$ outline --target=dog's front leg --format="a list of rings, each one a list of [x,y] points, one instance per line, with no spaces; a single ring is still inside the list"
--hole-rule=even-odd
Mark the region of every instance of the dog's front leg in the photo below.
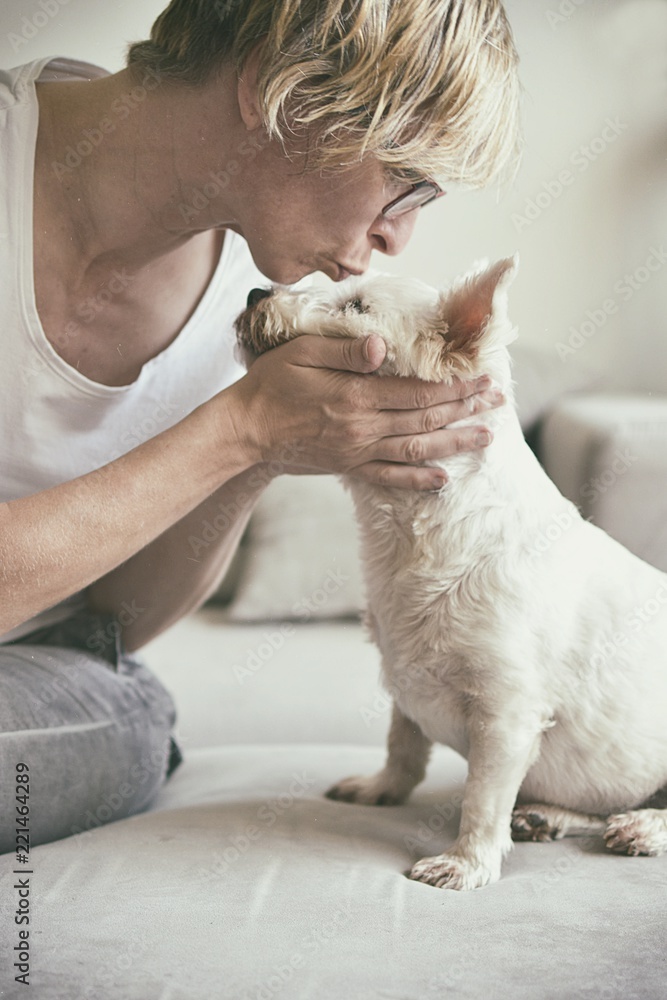
[[[343,779],[325,793],[328,798],[350,802],[379,805],[394,805],[405,801],[414,787],[424,778],[429,755],[432,744],[414,721],[405,716],[394,701],[388,744],[388,756],[384,768],[374,776],[354,776]]]
[[[513,728],[505,719],[476,718],[469,731],[468,775],[465,787],[459,835],[453,846],[441,855],[421,859],[410,869],[409,878],[439,887],[466,890],[480,887],[499,880],[503,855],[511,849],[511,816],[517,793],[529,768],[537,757],[541,735],[539,724],[530,731],[517,723]]]

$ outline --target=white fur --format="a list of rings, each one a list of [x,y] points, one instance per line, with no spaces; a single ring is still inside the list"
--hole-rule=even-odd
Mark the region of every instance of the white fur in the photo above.
[[[469,769],[458,840],[445,854],[416,862],[410,876],[437,886],[468,890],[497,880],[503,855],[510,849],[514,801],[547,805],[525,805],[515,813],[515,836],[540,839],[594,826],[595,814],[607,818],[607,846],[628,853],[656,854],[667,850],[667,810],[638,808],[667,783],[667,576],[640,560],[583,518],[550,481],[524,441],[514,408],[507,345],[515,337],[506,313],[507,289],[517,265],[510,259],[477,271],[445,294],[415,283],[380,276],[346,282],[330,300],[317,293],[276,292],[266,307],[267,338],[275,329],[351,337],[379,331],[390,347],[381,373],[414,374],[433,379],[488,372],[504,389],[509,402],[484,416],[496,435],[490,448],[444,460],[450,483],[438,494],[407,491],[348,478],[360,526],[370,631],[381,652],[384,683],[395,701],[387,764],[378,776],[346,779],[327,792],[330,797],[369,803],[402,802],[423,776],[431,742],[446,743],[468,759]],[[459,351],[453,361],[441,349],[457,324],[477,339],[478,351]],[[344,305],[359,296],[366,312]],[[530,825],[540,808],[547,815]]]

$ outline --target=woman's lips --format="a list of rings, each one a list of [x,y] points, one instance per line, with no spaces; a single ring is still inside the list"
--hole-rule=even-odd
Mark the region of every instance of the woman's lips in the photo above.
[[[335,279],[337,281],[342,281],[354,275],[359,276],[364,272],[355,268],[347,267],[337,262],[335,262],[337,270],[337,275]]]

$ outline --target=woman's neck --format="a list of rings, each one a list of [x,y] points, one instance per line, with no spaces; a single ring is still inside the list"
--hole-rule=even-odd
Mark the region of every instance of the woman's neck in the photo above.
[[[224,162],[227,147],[238,141],[239,120],[234,118],[233,103],[222,79],[198,90],[153,81],[140,88],[128,69],[90,82],[37,83],[39,119],[35,164],[35,188],[43,219],[57,220],[59,241],[71,268],[87,271],[97,263],[107,270],[116,267],[141,268],[188,241],[192,236],[215,225],[234,227],[233,190],[228,191],[229,204],[217,197],[215,221],[204,212],[195,220],[186,220],[178,207],[191,201],[195,190],[205,185],[211,163]]]

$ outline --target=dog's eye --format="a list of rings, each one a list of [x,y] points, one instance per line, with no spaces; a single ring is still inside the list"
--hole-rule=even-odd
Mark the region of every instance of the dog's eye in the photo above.
[[[357,297],[345,303],[345,309],[359,313],[364,313],[368,311],[367,308],[359,297]]]

